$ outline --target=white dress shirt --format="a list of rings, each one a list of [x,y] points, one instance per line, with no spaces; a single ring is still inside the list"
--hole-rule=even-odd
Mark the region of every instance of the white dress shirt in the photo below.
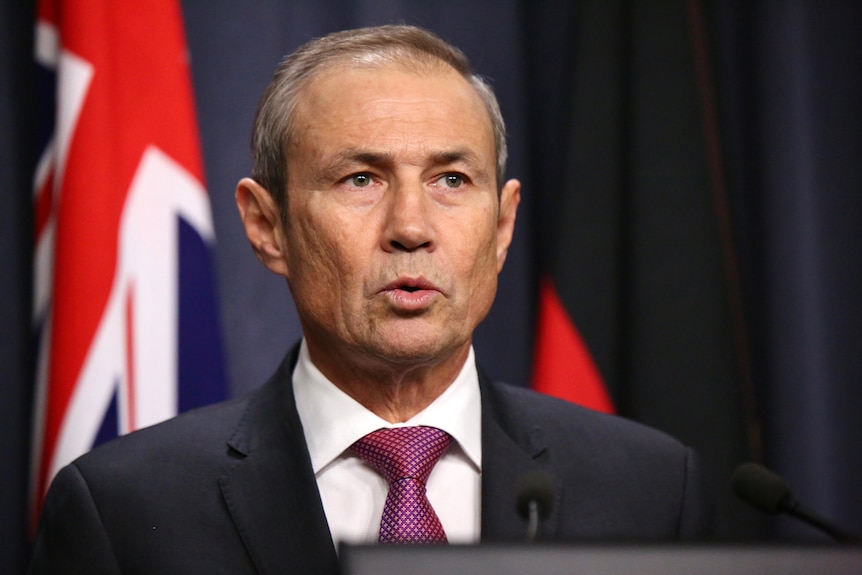
[[[381,516],[388,489],[387,480],[348,449],[354,442],[372,431],[386,427],[423,425],[437,427],[449,433],[453,440],[427,480],[427,495],[441,522],[450,543],[478,543],[480,532],[481,417],[481,408],[477,369],[472,348],[461,371],[449,388],[428,407],[405,423],[392,424],[374,414],[334,385],[312,364],[304,339],[293,375],[293,385],[297,408],[304,430],[313,468],[332,537],[337,549],[339,542],[368,543],[377,541]]]

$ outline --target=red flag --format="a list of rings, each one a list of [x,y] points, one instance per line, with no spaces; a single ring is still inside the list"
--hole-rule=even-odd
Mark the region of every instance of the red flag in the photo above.
[[[555,286],[552,281],[546,279],[540,285],[533,384],[535,390],[594,409],[609,413],[615,410],[598,369],[571,318],[560,300]]]
[[[36,230],[34,321],[40,333],[33,452],[33,491],[34,519],[49,482],[58,469],[105,438],[146,426],[174,415],[187,402],[182,396],[180,373],[193,372],[182,352],[191,322],[205,321],[207,331],[218,324],[185,304],[183,285],[191,281],[184,269],[190,263],[207,277],[209,293],[196,294],[213,305],[209,250],[214,238],[199,149],[187,54],[180,10],[176,0],[116,1],[40,1],[36,35],[37,77],[46,100],[55,99],[55,109],[47,111],[41,144],[43,149],[35,178]],[[209,365],[196,373],[198,389],[209,389],[197,404],[225,395],[218,330],[213,328],[202,362]],[[197,315],[184,320],[184,310]],[[214,304],[206,313],[215,315]]]

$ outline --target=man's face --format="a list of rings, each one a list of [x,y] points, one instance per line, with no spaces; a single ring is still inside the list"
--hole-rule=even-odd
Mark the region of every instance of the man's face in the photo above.
[[[325,71],[307,86],[296,110],[293,143],[287,152],[289,208],[282,248],[287,276],[312,357],[326,374],[326,365],[346,358],[409,365],[432,364],[464,353],[470,344],[472,332],[489,311],[513,229],[520,184],[510,180],[498,201],[495,177],[495,149],[490,119],[479,97],[461,76],[447,67],[421,74],[396,68],[369,69],[340,67]]]

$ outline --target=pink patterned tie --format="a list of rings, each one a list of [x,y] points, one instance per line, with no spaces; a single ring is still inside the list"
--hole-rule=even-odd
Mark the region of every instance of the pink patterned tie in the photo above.
[[[446,533],[426,496],[426,481],[432,470],[451,442],[451,437],[444,431],[430,427],[402,427],[389,429],[381,429],[370,433],[353,444],[352,448],[359,456],[387,479],[390,485],[380,524],[379,541],[385,543],[447,543]]]

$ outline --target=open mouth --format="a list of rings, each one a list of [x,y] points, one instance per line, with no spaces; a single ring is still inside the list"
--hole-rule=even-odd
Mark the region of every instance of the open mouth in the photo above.
[[[433,283],[420,276],[421,277],[402,277],[386,285],[383,289],[389,291],[397,291],[411,293],[430,290],[433,291],[438,291]]]
[[[403,276],[383,288],[382,292],[386,294],[393,306],[401,312],[412,313],[426,310],[441,294],[440,290],[431,282],[423,277],[407,277]]]

